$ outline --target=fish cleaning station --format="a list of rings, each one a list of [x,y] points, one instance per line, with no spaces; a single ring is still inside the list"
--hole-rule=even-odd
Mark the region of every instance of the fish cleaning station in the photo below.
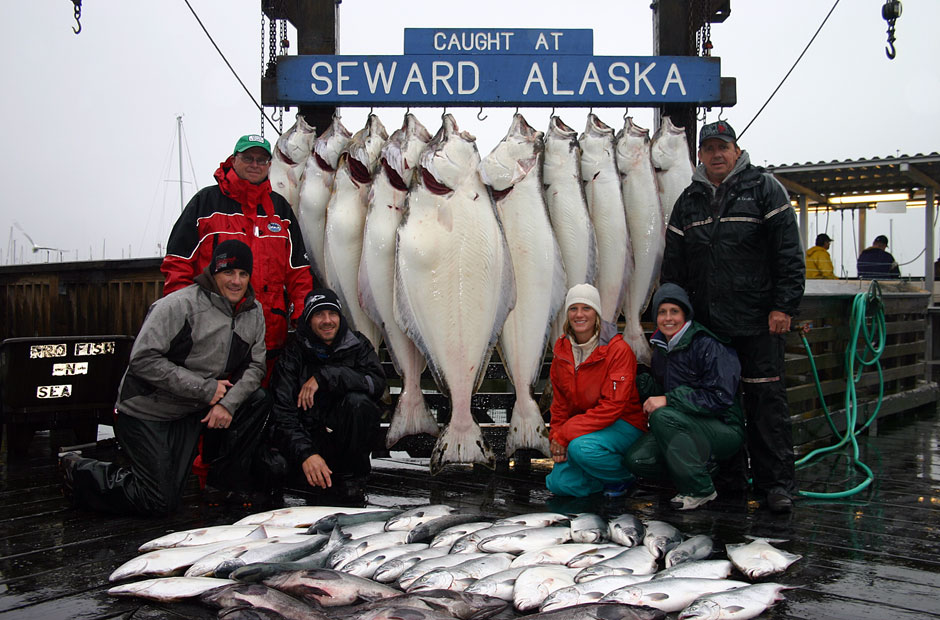
[[[668,211],[691,178],[704,110],[728,110],[737,103],[737,84],[711,52],[710,25],[733,18],[730,0],[656,0],[651,7],[654,55],[595,56],[593,30],[564,28],[405,28],[402,54],[337,54],[341,3],[330,0],[263,0],[261,104],[297,119],[271,141],[287,172],[271,185],[289,201],[301,225],[315,283],[337,290],[351,324],[374,344],[389,383],[380,435],[374,443],[364,506],[333,506],[314,490],[287,487],[279,510],[206,501],[195,476],[188,476],[180,510],[163,518],[114,517],[77,510],[62,497],[58,456],[65,449],[108,462],[127,459],[113,435],[117,389],[150,304],[163,297],[162,257],[1,265],[0,279],[0,619],[343,618],[406,620],[545,618],[717,618],[917,620],[940,617],[940,312],[933,279],[940,153],[882,156],[850,161],[764,165],[790,194],[804,250],[812,246],[811,225],[824,217],[853,217],[860,251],[869,245],[864,213],[891,194],[924,206],[924,277],[809,279],[786,343],[786,379],[799,493],[791,513],[773,514],[745,489],[725,493],[696,511],[671,508],[674,486],[644,480],[623,496],[564,497],[548,492],[552,344],[560,334],[563,292],[604,272],[599,263],[622,265],[611,282],[596,279],[601,301],[641,364],[648,364],[656,314],[646,307],[658,282]],[[581,178],[596,135],[609,145],[621,226],[590,222],[590,242],[552,237],[570,203],[595,217],[604,169]],[[485,197],[472,256],[447,254],[469,222],[442,209],[431,225],[415,215],[424,197]],[[642,168],[652,175],[651,208],[632,219],[621,193],[624,161],[612,152],[639,135]],[[447,112],[454,109],[516,108],[509,134],[499,145],[480,145]],[[363,208],[347,219],[328,215],[343,174],[383,195],[385,210]],[[514,221],[496,206],[534,186],[538,205],[514,247]],[[508,269],[460,270],[490,247],[488,224]],[[365,128],[343,127],[342,108],[370,108]],[[536,227],[542,220],[562,269],[543,257]],[[623,130],[603,124],[592,108],[625,110]],[[440,108],[440,129],[421,125],[411,108]],[[277,54],[286,27],[296,27],[298,55]],[[482,333],[465,369],[447,357]],[[629,109],[654,109],[652,130],[636,126]],[[431,162],[420,149],[450,141],[460,144]],[[456,572],[456,559],[419,571],[440,545],[439,559],[467,555]],[[687,561],[720,574],[669,573]],[[514,569],[507,591],[483,581]],[[520,246],[536,257],[529,272],[512,251]],[[590,108],[584,135],[571,128],[583,126],[571,108]],[[648,565],[616,563],[628,549]],[[680,181],[663,180],[678,157]],[[243,581],[258,590],[227,597]],[[578,172],[568,180],[556,173],[570,163]],[[400,162],[379,150],[395,142]],[[174,575],[179,581],[143,582]],[[355,233],[337,230],[348,220]]]

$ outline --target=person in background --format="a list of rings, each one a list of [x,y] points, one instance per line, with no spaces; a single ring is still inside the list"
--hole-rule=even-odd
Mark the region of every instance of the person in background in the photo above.
[[[253,270],[253,256],[247,245],[235,239],[219,243],[203,273],[197,276],[194,283],[154,302],[132,347],[129,364],[119,388],[114,426],[115,434],[131,465],[128,470],[70,452],[62,454],[63,490],[67,498],[78,508],[121,514],[164,517],[178,508],[200,435],[206,437],[204,456],[211,467],[208,483],[220,490],[240,494],[273,492],[277,473],[261,468],[261,441],[270,409],[270,398],[260,386],[265,371],[264,318],[249,280]]]
[[[775,512],[790,512],[796,488],[791,421],[785,385],[785,336],[802,299],[805,282],[804,256],[795,214],[786,191],[773,176],[750,164],[748,153],[739,148],[733,128],[725,120],[704,125],[699,134],[698,166],[689,185],[676,201],[667,229],[661,281],[676,283],[688,293],[698,321],[722,338],[727,338],[740,359],[748,446],[755,490],[764,495],[764,504]],[[733,476],[727,488],[745,484],[743,458],[732,459],[726,471]],[[740,471],[733,472],[735,460]]]
[[[378,356],[367,338],[360,333],[349,329],[337,295],[331,289],[315,289],[307,298],[294,338],[290,340],[275,368],[271,383],[274,401],[274,439],[289,463],[288,481],[300,486],[324,489],[343,503],[360,504],[364,501],[364,486],[371,469],[370,452],[382,412],[380,400],[386,386],[385,375]]]
[[[227,239],[238,239],[249,246],[255,258],[255,268],[251,282],[263,310],[266,325],[267,379],[286,340],[290,321],[300,317],[305,297],[314,286],[299,226],[287,201],[272,189],[268,176],[272,153],[270,143],[261,136],[249,134],[238,138],[232,155],[220,164],[214,175],[217,184],[201,189],[189,202],[171,230],[161,270],[165,274],[164,295],[189,285],[206,266],[215,247]]]
[[[832,261],[828,250],[833,240],[825,233],[817,234],[815,245],[807,250],[806,255],[806,279],[838,279],[834,272]]]
[[[885,235],[877,235],[871,246],[860,253],[857,260],[857,271],[860,279],[891,279],[900,277],[899,267],[893,256],[886,251],[888,240]]]
[[[744,440],[744,415],[736,396],[740,377],[740,364],[736,354],[705,327],[693,320],[692,306],[684,290],[675,284],[666,283],[657,290],[652,302],[657,328],[651,339],[652,349],[651,372],[639,375],[637,383],[644,410],[649,416],[650,432],[638,439],[627,452],[626,465],[637,477],[672,479],[679,493],[669,503],[678,510],[691,510],[702,506],[718,497],[708,467],[733,456],[740,450]]]
[[[577,284],[568,291],[565,303],[567,312],[563,335],[556,341],[550,371],[550,379],[553,392],[549,439],[554,468],[546,478],[546,487],[556,495],[581,497],[602,491],[609,497],[622,496],[634,481],[622,458],[628,449],[647,429],[647,417],[641,407],[635,382],[637,362],[634,354],[613,325],[600,319],[600,296],[596,288],[589,284]]]

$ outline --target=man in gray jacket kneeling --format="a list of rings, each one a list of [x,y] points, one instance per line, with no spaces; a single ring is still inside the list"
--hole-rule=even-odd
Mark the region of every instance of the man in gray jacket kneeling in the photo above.
[[[114,425],[116,437],[130,463],[130,469],[68,453],[61,456],[64,494],[76,507],[111,513],[162,516],[177,510],[199,441],[203,435],[202,460],[209,465],[208,483],[219,490],[237,493],[261,491],[272,482],[264,479],[270,470],[259,465],[259,449],[272,401],[260,387],[265,371],[265,325],[261,307],[249,282],[253,261],[250,247],[238,240],[228,240],[216,246],[209,266],[190,285],[153,303],[133,346],[127,370],[119,388]]]

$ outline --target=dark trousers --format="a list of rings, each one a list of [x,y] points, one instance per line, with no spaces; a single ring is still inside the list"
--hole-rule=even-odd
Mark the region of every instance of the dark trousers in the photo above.
[[[780,487],[791,493],[796,492],[792,429],[786,391],[784,362],[785,336],[765,333],[760,335],[733,337],[730,343],[737,353],[741,364],[743,400],[747,423],[747,450],[750,460],[754,485],[757,490],[765,493]]]
[[[726,459],[737,453],[743,443],[744,433],[742,427],[727,424],[719,418],[687,414],[665,405],[654,411],[649,418],[650,431],[634,443],[625,456],[625,464],[635,476],[654,479],[667,477],[672,480],[680,494],[701,497],[708,496],[715,490],[709,470],[709,465]]]
[[[73,470],[75,500],[78,507],[102,512],[148,516],[163,516],[174,512],[178,507],[204,425],[201,421],[206,411],[171,421],[149,421],[118,413],[114,425],[116,438],[130,462],[130,468],[121,468],[113,463],[81,458]],[[210,466],[209,483],[224,490],[252,491],[259,485],[256,459],[271,408],[270,396],[259,388],[235,413],[229,429],[205,429],[204,458]]]
[[[309,434],[320,439],[321,450],[320,454],[332,472],[334,478],[349,476],[359,477],[368,475],[371,470],[370,455],[381,416],[380,405],[363,393],[350,392],[337,399],[332,399],[317,403],[316,398],[313,410],[301,418]],[[289,480],[304,489],[309,486],[303,474],[300,463],[290,463]]]

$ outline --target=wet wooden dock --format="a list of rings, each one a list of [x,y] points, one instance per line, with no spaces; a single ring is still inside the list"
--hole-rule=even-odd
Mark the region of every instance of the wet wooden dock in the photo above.
[[[743,541],[746,535],[787,539],[778,546],[804,557],[776,580],[797,587],[787,593],[787,600],[765,614],[763,618],[909,620],[940,617],[940,415],[934,413],[897,415],[879,424],[878,435],[860,437],[861,459],[875,471],[876,481],[862,493],[841,501],[801,500],[792,515],[773,515],[745,497],[722,497],[706,509],[682,514],[667,507],[671,489],[643,485],[633,497],[611,500],[595,497],[573,502],[552,497],[543,486],[548,463],[536,461],[529,467],[496,472],[455,466],[432,478],[423,462],[402,458],[378,459],[368,491],[370,504],[408,507],[430,502],[451,504],[499,516],[542,510],[575,511],[592,510],[609,517],[628,510],[645,519],[656,518],[671,522],[686,534],[710,533],[720,544]],[[60,497],[55,465],[46,436],[32,441],[29,456],[24,462],[6,463],[6,448],[0,463],[0,618],[72,619],[77,618],[213,618],[215,613],[196,604],[152,604],[134,599],[117,599],[107,596],[109,572],[134,555],[139,544],[165,532],[233,522],[247,513],[243,510],[202,504],[193,480],[180,514],[167,519],[112,518],[75,511]],[[802,489],[841,491],[854,476],[845,457],[830,457],[820,466],[799,471]]]

